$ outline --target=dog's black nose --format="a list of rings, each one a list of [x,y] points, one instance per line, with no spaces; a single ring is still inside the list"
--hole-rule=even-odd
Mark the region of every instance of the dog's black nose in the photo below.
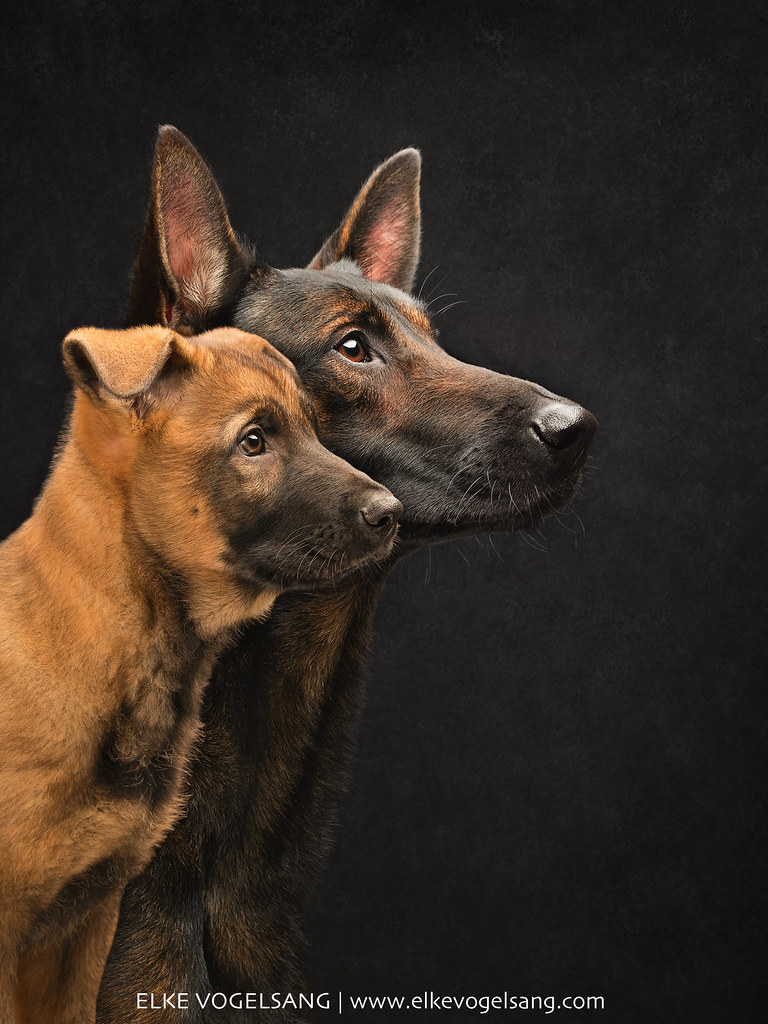
[[[532,422],[531,429],[540,442],[544,444],[554,458],[569,469],[582,465],[586,458],[587,450],[597,428],[597,422],[594,416],[585,409],[573,403],[553,402],[544,407]]]
[[[360,511],[365,522],[383,538],[393,532],[399,520],[403,510],[401,502],[388,492],[382,493],[376,492],[363,506]]]

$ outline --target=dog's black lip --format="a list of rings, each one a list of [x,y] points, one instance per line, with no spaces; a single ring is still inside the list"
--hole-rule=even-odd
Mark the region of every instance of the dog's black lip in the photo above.
[[[472,536],[484,533],[494,533],[509,534],[534,527],[545,517],[535,512],[521,518],[517,517],[504,522],[496,520],[484,520],[464,521],[456,523],[444,522],[425,522],[421,523],[401,521],[401,545],[405,547],[425,541],[436,543],[445,540],[459,539],[464,536]]]
[[[488,517],[469,518],[454,522],[449,520],[433,521],[422,521],[410,520],[406,517],[400,520],[399,535],[402,547],[409,547],[425,541],[436,543],[484,533],[510,534],[537,528],[546,519],[564,510],[577,493],[581,474],[567,489],[566,493],[554,494],[543,493],[540,500],[527,506],[518,513],[503,519]]]
[[[331,572],[321,572],[296,579],[280,573],[275,575],[274,580],[282,585],[290,584],[289,589],[303,589],[321,583],[334,583],[338,581],[345,581],[354,577],[367,569],[371,569],[378,565],[385,565],[396,550],[399,534],[395,533],[391,538],[383,542],[367,554],[363,555],[348,563],[341,569],[336,569]]]

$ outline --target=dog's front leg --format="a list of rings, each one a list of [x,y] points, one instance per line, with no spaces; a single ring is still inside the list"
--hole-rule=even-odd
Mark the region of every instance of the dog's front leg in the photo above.
[[[18,953],[24,935],[29,926],[29,921],[17,914],[0,907],[0,1024],[15,1024],[17,1017],[15,1010],[15,984],[18,962]]]
[[[174,844],[162,843],[142,875],[128,883],[121,905],[116,937],[109,955],[98,999],[96,1019],[99,1024],[129,1024],[148,1021],[147,1011],[140,1003],[149,1000],[159,1007],[150,1013],[153,1024],[162,1024],[182,1018],[192,1024],[202,1019],[198,995],[204,997],[211,989],[204,957],[205,925],[202,901],[203,878],[200,872],[201,852],[197,850],[188,817],[196,814],[196,795],[194,791],[187,807],[187,815],[179,821],[171,834]],[[170,1005],[163,1006],[163,994],[189,992],[190,1008],[181,1013]],[[171,858],[174,851],[179,854],[177,859]]]
[[[15,997],[15,1024],[88,1024],[95,1021],[96,1000],[106,960],[116,927],[122,888],[111,891],[91,912],[74,933],[22,958],[17,975]]]

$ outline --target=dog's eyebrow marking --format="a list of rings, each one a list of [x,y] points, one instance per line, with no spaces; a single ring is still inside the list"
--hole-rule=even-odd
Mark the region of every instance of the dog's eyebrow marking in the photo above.
[[[359,308],[351,308],[340,313],[336,313],[328,318],[318,321],[316,326],[320,330],[331,332],[336,328],[345,324],[349,323],[350,319],[355,319],[359,314]]]
[[[241,412],[249,415],[253,421],[266,428],[274,427],[279,428],[294,418],[296,412],[301,406],[301,401],[291,402],[274,400],[269,397],[257,397],[244,402],[241,407]]]
[[[383,303],[364,301],[359,304],[355,319],[363,322],[365,326],[386,333],[394,333],[397,329],[396,319],[392,314],[400,311],[393,305],[391,310],[385,307]]]
[[[434,338],[434,329],[428,316],[424,310],[418,305],[412,304],[398,303],[397,310],[419,330],[427,334],[430,338]]]
[[[434,331],[427,317],[423,314],[419,315],[405,303],[396,303],[391,301],[386,309],[380,308],[376,310],[376,323],[391,340],[404,349],[432,349],[437,347]],[[414,327],[418,333],[414,334]]]
[[[375,304],[370,303],[366,300],[360,300],[343,290],[334,297],[341,309],[337,309],[329,316],[316,319],[313,324],[313,329],[317,332],[324,332],[331,333],[338,328],[342,327],[387,330],[389,322],[383,310]]]
[[[234,426],[238,424],[242,417],[247,415],[250,420],[266,429],[284,430],[288,425],[306,420],[317,433],[318,423],[316,411],[308,396],[298,386],[295,390],[285,388],[285,380],[278,374],[275,379],[275,387],[271,391],[245,395],[227,421]]]

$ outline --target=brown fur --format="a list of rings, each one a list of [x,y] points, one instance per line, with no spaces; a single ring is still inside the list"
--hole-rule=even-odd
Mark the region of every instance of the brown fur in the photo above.
[[[94,1019],[97,990],[114,931],[122,888],[142,867],[183,810],[183,772],[198,733],[200,700],[216,654],[235,626],[267,614],[280,591],[323,578],[309,566],[324,549],[289,542],[298,525],[309,536],[334,529],[337,547],[327,557],[344,555],[352,568],[390,552],[399,506],[388,492],[319,446],[311,412],[290,363],[259,338],[228,328],[191,341],[165,328],[140,327],[122,333],[85,328],[70,335],[64,343],[65,364],[77,387],[72,419],[59,454],[32,516],[0,549],[0,1021],[81,1023]],[[256,415],[265,418],[269,457],[251,459],[237,440]],[[370,507],[384,518],[371,525]]]

